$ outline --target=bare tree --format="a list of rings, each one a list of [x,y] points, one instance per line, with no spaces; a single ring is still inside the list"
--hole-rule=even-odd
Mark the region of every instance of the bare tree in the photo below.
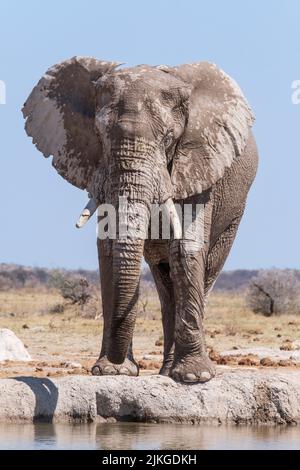
[[[153,283],[148,281],[149,280],[142,280],[141,285],[138,302],[138,315],[145,319],[147,319],[152,318],[153,314],[151,306],[153,303],[153,297],[155,294],[155,290],[153,286]]]
[[[271,270],[261,270],[256,277],[251,280],[249,286],[247,294],[247,305],[256,313],[261,313],[267,316],[283,313],[300,313],[300,283],[295,273],[291,270],[282,270],[275,269]]]
[[[149,301],[147,294],[147,293],[143,295],[139,295],[139,314],[145,317],[147,316],[147,308]]]

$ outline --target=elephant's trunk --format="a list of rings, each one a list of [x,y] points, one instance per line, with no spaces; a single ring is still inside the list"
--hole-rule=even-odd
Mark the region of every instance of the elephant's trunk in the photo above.
[[[113,304],[111,326],[111,338],[109,350],[108,359],[114,363],[122,363],[126,357],[132,336],[137,312],[137,305],[139,293],[139,288],[141,264],[144,242],[143,240],[114,240],[113,245]]]
[[[108,193],[106,197],[107,202],[111,202],[117,210],[119,217],[122,215],[123,222],[118,218],[117,231],[117,238],[112,242],[113,272],[113,288],[111,330],[108,358],[111,362],[118,364],[122,363],[126,357],[132,336],[136,317],[141,267],[144,245],[144,238],[148,231],[150,207],[153,200],[153,184],[151,176],[151,158],[139,147],[135,145],[131,146],[127,145],[115,150],[110,169]],[[119,205],[125,201],[125,212]],[[128,226],[124,233],[124,225]],[[124,213],[126,222],[124,224]]]

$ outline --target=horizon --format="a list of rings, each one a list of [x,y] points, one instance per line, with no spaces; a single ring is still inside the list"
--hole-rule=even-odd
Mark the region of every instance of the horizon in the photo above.
[[[32,269],[53,270],[79,271],[99,271],[98,267],[92,268],[76,267],[72,268],[68,268],[64,266],[58,266],[50,267],[39,265],[27,265],[15,263],[4,262],[0,262],[0,269],[2,265],[14,266],[24,268]],[[300,271],[300,268],[277,268],[276,266],[272,266],[269,268],[250,268],[252,269],[246,268],[224,269],[220,272],[227,273],[239,271],[248,271],[277,270]],[[150,269],[147,263],[143,260],[142,267],[141,271],[145,268]]]

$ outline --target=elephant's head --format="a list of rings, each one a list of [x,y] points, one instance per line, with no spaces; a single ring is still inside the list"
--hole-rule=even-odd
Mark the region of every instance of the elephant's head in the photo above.
[[[164,66],[152,67],[145,65],[132,68],[117,69],[118,64],[82,57],[75,57],[49,69],[33,90],[22,110],[26,120],[26,130],[45,157],[53,155],[52,164],[61,176],[74,185],[92,194],[93,201],[86,212],[87,216],[100,202],[112,203],[116,208],[120,196],[127,196],[130,205],[141,204],[145,209],[141,224],[147,229],[148,219],[147,214],[153,202],[163,203],[167,200],[172,211],[172,199],[183,199],[206,190],[222,177],[226,169],[243,150],[253,118],[247,103],[236,83],[214,65],[207,63],[199,63],[171,68]],[[121,240],[117,238],[114,242],[113,257],[115,289],[113,327],[124,340],[113,358],[115,362],[123,360],[127,345],[128,331],[132,326],[132,316],[138,287],[143,246],[143,240]]]

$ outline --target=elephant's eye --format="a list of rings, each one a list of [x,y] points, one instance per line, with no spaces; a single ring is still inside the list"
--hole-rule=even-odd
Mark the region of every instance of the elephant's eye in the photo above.
[[[171,143],[172,145],[173,139],[173,133],[174,132],[170,131],[165,135],[163,142],[164,142],[165,149],[166,148],[170,147]]]

